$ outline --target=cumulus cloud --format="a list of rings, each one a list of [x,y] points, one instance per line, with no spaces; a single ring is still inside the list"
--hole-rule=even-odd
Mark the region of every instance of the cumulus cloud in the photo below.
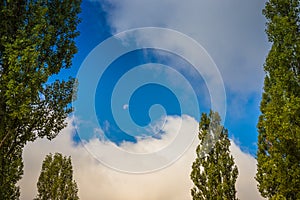
[[[263,199],[260,195],[257,189],[257,183],[255,179],[254,178],[256,174],[257,165],[256,167],[257,162],[255,158],[251,155],[242,151],[241,150],[237,144],[232,140],[231,141],[231,145],[230,150],[233,156],[238,167],[239,173],[239,175],[236,183],[237,195],[241,200]]]
[[[192,185],[189,175],[191,170],[191,164],[195,157],[195,149],[198,141],[194,140],[189,149],[172,165],[156,172],[140,174],[121,173],[103,165],[94,158],[83,146],[74,144],[72,140],[72,135],[74,132],[74,127],[70,122],[68,127],[62,131],[60,135],[51,141],[44,139],[39,139],[33,143],[30,143],[25,147],[23,156],[25,164],[25,171],[23,179],[19,183],[21,187],[21,199],[32,199],[36,194],[36,185],[44,156],[51,152],[60,152],[66,155],[71,155],[74,169],[74,177],[77,182],[79,189],[79,195],[81,199],[86,199],[133,200],[151,200],[155,199],[160,200],[170,199],[175,200],[186,200],[191,199],[190,192]],[[241,151],[237,145],[233,143],[231,150],[239,169],[239,177],[237,183],[238,196],[242,199],[260,199],[254,178],[256,162],[254,158],[247,154]],[[158,142],[171,142],[163,139],[161,141],[153,140],[148,142],[144,141],[136,144],[126,144],[124,147],[134,150],[139,149],[145,150],[145,145],[150,147],[155,146],[156,148]],[[186,128],[190,127],[191,130],[185,129],[187,131],[195,132],[196,121],[191,121],[191,118],[185,118],[182,123],[188,125]],[[166,130],[172,131],[171,127],[178,125],[178,121],[174,118],[172,126],[166,128]],[[108,143],[98,143],[98,148],[101,148]],[[140,165],[138,159],[135,164]]]

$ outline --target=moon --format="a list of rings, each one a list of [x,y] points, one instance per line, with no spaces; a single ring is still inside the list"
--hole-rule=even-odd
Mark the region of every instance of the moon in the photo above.
[[[129,105],[128,104],[124,104],[123,107],[124,110],[128,109]]]

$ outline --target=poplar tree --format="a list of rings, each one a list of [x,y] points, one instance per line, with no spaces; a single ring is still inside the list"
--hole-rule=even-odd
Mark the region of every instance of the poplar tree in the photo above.
[[[27,142],[32,141],[39,137],[54,138],[65,126],[65,119],[72,110],[70,106],[73,96],[73,90],[75,81],[73,78],[62,80],[48,80],[51,76],[59,73],[61,69],[65,69],[71,67],[72,63],[72,57],[77,51],[74,39],[79,34],[76,28],[79,21],[77,14],[80,12],[80,0],[20,0],[16,1],[10,0],[4,0],[0,2],[0,37],[0,199],[18,199],[19,195],[19,189],[16,184],[23,174],[23,170],[22,151]]]
[[[202,114],[199,126],[199,133],[198,137],[201,143],[197,147],[196,152],[197,156],[192,166],[191,178],[195,186],[191,190],[191,194],[194,200],[237,200],[236,193],[235,184],[238,174],[238,170],[233,158],[229,151],[230,141],[228,138],[228,131],[221,124],[221,120],[219,114],[216,112],[211,111],[208,116],[205,112]]]
[[[38,180],[37,186],[38,190],[38,194],[36,200],[77,200],[79,199],[77,195],[78,191],[76,182],[73,179],[73,171],[72,166],[71,157],[66,157],[59,153],[55,153],[54,156],[51,154],[46,156],[45,160],[43,162],[41,173]]]
[[[267,26],[266,31],[269,41],[273,44],[266,59],[264,67],[265,72],[264,89],[260,106],[261,114],[259,118],[258,127],[259,137],[258,135],[257,168],[256,180],[258,181],[258,188],[262,196],[271,199],[284,199],[291,200],[300,199],[300,66],[300,33],[300,13],[299,0],[269,0],[266,4],[263,13],[267,20]]]

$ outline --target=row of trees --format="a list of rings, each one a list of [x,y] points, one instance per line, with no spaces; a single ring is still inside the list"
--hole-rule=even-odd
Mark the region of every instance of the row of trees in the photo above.
[[[5,0],[0,2],[0,124],[0,199],[18,199],[20,194],[19,189],[16,185],[23,173],[23,163],[22,156],[23,148],[27,142],[46,137],[52,140],[65,126],[65,118],[73,109],[69,106],[73,98],[75,80],[49,82],[48,78],[57,73],[62,69],[70,67],[72,58],[77,50],[73,39],[78,35],[76,27],[79,22],[78,15],[80,11],[80,0],[63,1],[59,0],[25,0],[13,1]],[[197,195],[201,199],[207,199],[201,191],[205,188],[213,188],[204,192],[212,194],[208,197],[220,196],[225,192],[227,200],[235,197],[234,183],[237,177],[237,169],[229,152],[228,148],[230,143],[228,139],[227,132],[220,124],[220,119],[217,113],[211,112],[209,116],[203,114],[200,126],[204,129],[199,136],[200,140],[207,137],[207,143],[202,142],[197,151],[199,156],[193,165],[192,175],[194,182],[200,181],[193,190],[193,194]],[[38,189],[37,199],[45,200],[52,199],[78,199],[77,192],[77,186],[72,176],[72,169],[71,158],[64,157],[60,154],[49,155],[45,158],[37,185]],[[209,148],[213,139],[216,147],[210,152],[202,148]],[[218,138],[209,137],[211,131],[218,132]],[[204,179],[218,177],[209,183],[205,186]],[[201,166],[205,166],[204,172],[200,171]],[[208,152],[204,157],[201,152]],[[228,184],[227,180],[234,184]],[[213,169],[214,173],[210,173]]]
[[[62,69],[71,67],[71,58],[77,50],[73,39],[78,35],[76,27],[79,22],[78,15],[80,11],[80,0],[63,1],[59,0],[25,0],[13,1],[5,0],[0,2],[0,155],[0,199],[18,199],[20,194],[19,189],[16,184],[23,174],[23,163],[22,156],[23,148],[27,142],[44,137],[52,140],[65,126],[65,119],[72,110],[70,104],[73,99],[75,79],[64,81],[59,80],[49,83],[48,78],[57,73]],[[264,68],[266,73],[261,104],[261,114],[258,124],[258,148],[257,155],[258,167],[256,178],[261,195],[269,199],[284,199],[289,200],[300,199],[300,33],[300,8],[298,0],[269,0],[263,12],[267,19],[267,34],[272,47],[266,60]],[[235,185],[238,174],[238,170],[229,151],[230,142],[228,138],[228,132],[221,124],[221,120],[218,113],[212,111],[208,114],[202,114],[199,126],[199,135],[200,143],[196,150],[197,156],[192,166],[191,178],[194,184],[191,193],[194,200],[205,199],[237,199]],[[77,186],[72,177],[72,170],[71,159],[58,154],[46,156],[38,183],[38,192],[37,199],[77,199]]]
[[[266,4],[263,13],[267,19],[267,27],[266,31],[269,40],[273,45],[266,59],[264,69],[266,73],[260,109],[261,113],[258,124],[258,130],[257,173],[255,177],[258,183],[258,188],[262,196],[271,200],[293,200],[300,199],[300,4],[299,0],[269,0]],[[219,125],[219,118],[215,113],[211,112],[208,118],[206,114],[202,115],[199,134],[200,144],[197,148],[197,157],[194,163],[191,178],[195,185],[191,192],[192,196],[194,200],[207,199],[236,199],[235,194],[235,181],[237,177],[237,169],[234,165],[233,157],[229,156],[227,132],[223,127]],[[220,137],[214,141],[216,135]],[[216,144],[212,148],[210,144]]]

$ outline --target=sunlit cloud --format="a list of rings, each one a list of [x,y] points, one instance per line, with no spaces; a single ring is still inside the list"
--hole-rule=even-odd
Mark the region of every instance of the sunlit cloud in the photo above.
[[[25,173],[23,178],[20,182],[21,190],[21,199],[33,199],[36,194],[36,185],[41,168],[42,161],[47,153],[60,152],[66,155],[71,155],[74,169],[74,177],[77,182],[79,189],[79,198],[84,199],[135,200],[151,200],[155,199],[160,200],[170,199],[175,200],[191,200],[190,191],[192,184],[189,176],[191,169],[191,165],[195,157],[195,151],[198,140],[194,140],[189,149],[172,165],[156,172],[137,175],[118,172],[110,168],[105,166],[98,161],[81,145],[75,145],[72,138],[75,128],[70,122],[70,125],[62,131],[60,135],[51,141],[44,139],[39,139],[33,143],[30,143],[25,147],[23,156],[25,163]],[[232,153],[239,168],[239,176],[237,182],[238,197],[242,199],[261,199],[256,188],[256,183],[254,179],[254,175],[256,170],[256,161],[252,156],[241,151],[234,142],[231,147]],[[133,144],[127,143],[124,147],[132,150],[149,148],[157,145],[157,142],[164,143],[169,143],[168,139],[160,141],[151,140]],[[190,125],[198,123],[186,117],[189,122],[186,131],[195,131],[195,127]],[[97,142],[98,148],[103,149],[105,145],[112,145],[108,141],[102,142],[98,141],[92,141]],[[174,120],[168,129],[172,131],[171,127],[177,127],[178,120]],[[137,159],[136,164],[140,164]]]

